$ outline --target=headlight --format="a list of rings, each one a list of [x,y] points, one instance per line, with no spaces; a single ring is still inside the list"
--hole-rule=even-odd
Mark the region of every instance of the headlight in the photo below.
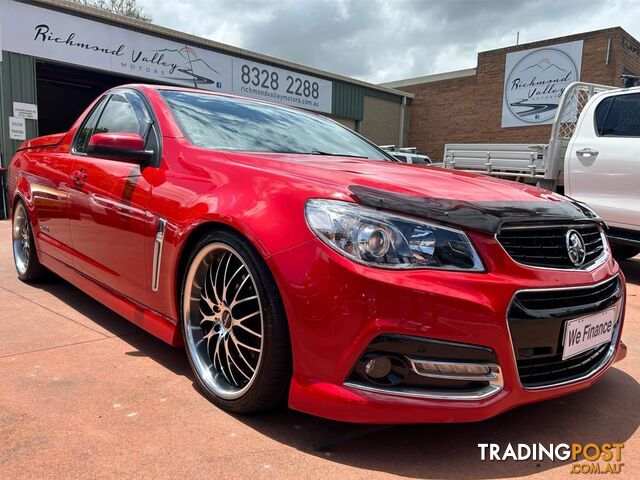
[[[308,224],[317,236],[335,250],[356,262],[379,267],[400,269],[421,268],[474,271],[484,271],[481,260],[464,232],[451,228],[365,207],[353,203],[331,200],[313,199],[306,202],[305,212]]]

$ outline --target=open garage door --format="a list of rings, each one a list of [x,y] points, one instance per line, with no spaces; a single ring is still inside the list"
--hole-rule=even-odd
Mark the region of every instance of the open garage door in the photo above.
[[[38,115],[38,135],[44,135],[66,131],[93,100],[103,92],[116,86],[137,81],[129,77],[118,76],[90,70],[81,69],[59,64],[39,61],[36,65],[36,72]],[[144,83],[150,83],[145,78]]]

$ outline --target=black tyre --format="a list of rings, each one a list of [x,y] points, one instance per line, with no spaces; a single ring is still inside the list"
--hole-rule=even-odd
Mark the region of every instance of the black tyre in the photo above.
[[[274,280],[264,261],[252,245],[238,234],[227,231],[212,231],[199,241],[189,258],[182,283],[181,308],[183,333],[187,354],[198,384],[209,399],[220,407],[233,412],[246,413],[261,411],[277,406],[286,400],[291,376],[291,356],[288,326],[281,298]]]
[[[640,254],[640,248],[627,245],[611,244],[612,252],[614,257],[619,261],[623,261],[631,258],[636,256],[636,255]]]
[[[29,283],[33,283],[41,281],[45,279],[48,272],[46,268],[40,263],[35,245],[32,226],[27,209],[22,201],[18,201],[15,206],[12,219],[12,234],[14,263],[20,280]]]

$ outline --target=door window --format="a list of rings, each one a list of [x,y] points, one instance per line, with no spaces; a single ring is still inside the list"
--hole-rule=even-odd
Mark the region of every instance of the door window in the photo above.
[[[137,133],[141,135],[145,133],[146,121],[143,125],[144,118],[139,118],[134,109],[127,99],[124,94],[112,94],[101,115],[96,126],[94,133],[122,132],[129,133]]]
[[[609,103],[607,98],[597,106],[596,113],[596,123],[599,135],[604,136],[617,136],[640,137],[640,94],[628,94],[614,97]]]
[[[103,107],[107,97],[103,97],[95,106],[91,112],[87,117],[79,129],[75,141],[74,151],[80,153],[86,153],[86,149],[88,141],[92,134],[97,120]]]
[[[109,95],[101,103],[105,106],[94,110],[80,130],[76,140],[75,152],[85,153],[90,137],[97,133],[138,133],[145,142],[145,148],[153,150],[155,154],[154,162],[158,160],[160,153],[159,132],[146,105],[143,97],[135,91],[122,90]]]

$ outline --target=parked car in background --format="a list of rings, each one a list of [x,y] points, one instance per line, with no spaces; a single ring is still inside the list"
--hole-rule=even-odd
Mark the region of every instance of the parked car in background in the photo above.
[[[600,218],[582,204],[545,190],[452,170],[417,168],[393,160],[388,154],[351,131],[319,115],[251,99],[175,87],[132,85],[111,90],[97,99],[67,132],[24,141],[11,161],[8,177],[13,225],[13,250],[17,272],[21,280],[34,283],[53,271],[131,321],[174,346],[184,345],[196,382],[209,400],[230,411],[246,413],[267,409],[286,401],[294,409],[336,420],[373,423],[468,422],[491,417],[517,406],[583,390],[599,379],[627,351],[620,339],[625,311],[625,280],[610,252]],[[99,356],[91,360],[101,369]]]
[[[597,212],[608,226],[607,233],[615,256],[619,259],[631,258],[640,252],[640,87],[619,88],[583,83],[574,83],[564,91],[548,145],[517,144],[446,144],[443,167],[517,180],[562,193],[587,204]]]
[[[416,147],[397,147],[394,145],[386,145],[380,147],[398,160],[405,163],[412,164],[427,165],[432,163],[430,158],[426,155],[418,151]]]

